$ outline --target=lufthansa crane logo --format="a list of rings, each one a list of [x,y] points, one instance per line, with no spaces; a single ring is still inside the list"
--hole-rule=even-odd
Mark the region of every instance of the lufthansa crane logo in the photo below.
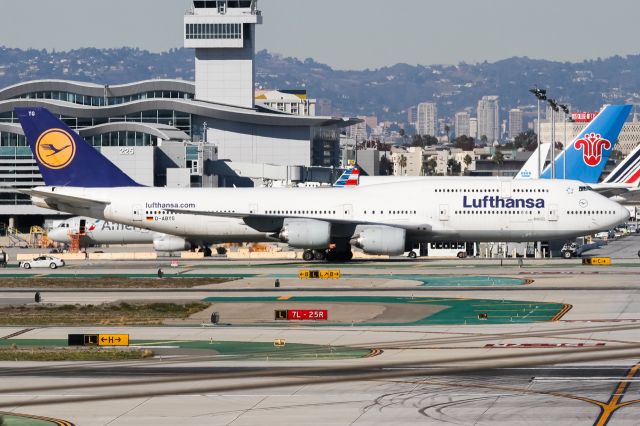
[[[75,141],[71,135],[62,129],[50,129],[43,133],[39,138],[36,144],[36,155],[41,164],[50,169],[61,169],[67,167],[75,157],[76,147]]]

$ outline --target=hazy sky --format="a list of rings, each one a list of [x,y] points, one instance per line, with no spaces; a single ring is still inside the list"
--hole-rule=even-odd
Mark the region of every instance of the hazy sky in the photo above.
[[[259,7],[264,13],[264,23],[258,30],[258,48],[301,58],[310,57],[337,68],[356,69],[379,67],[400,62],[427,64],[453,64],[461,62],[493,61],[513,56],[574,61],[640,52],[637,29],[640,5],[637,0],[342,0],[259,0]],[[2,24],[0,28],[0,45],[25,48],[31,47],[64,50],[81,47],[113,47],[130,46],[159,51],[182,45],[182,14],[192,2],[185,0],[22,0],[2,2]]]

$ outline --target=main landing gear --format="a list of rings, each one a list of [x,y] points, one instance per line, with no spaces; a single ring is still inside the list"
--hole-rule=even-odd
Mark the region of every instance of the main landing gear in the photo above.
[[[305,250],[303,253],[303,259],[306,261],[318,260],[318,261],[339,262],[349,261],[353,258],[353,254],[350,248],[347,250],[338,250],[334,249],[324,250]]]

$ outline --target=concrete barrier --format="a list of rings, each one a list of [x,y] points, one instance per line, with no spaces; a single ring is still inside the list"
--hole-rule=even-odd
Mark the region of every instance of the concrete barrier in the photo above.
[[[108,253],[89,253],[89,259],[92,260],[153,260],[157,259],[157,254],[154,252],[112,252]]]
[[[70,260],[85,260],[86,258],[85,253],[73,253],[75,254],[70,253],[58,254],[57,253],[53,254],[44,253],[40,254],[26,254],[17,254],[16,259],[17,261],[21,261],[32,260],[37,257],[42,256],[51,256],[65,261]]]
[[[204,253],[202,252],[198,252],[182,251],[180,257],[183,259],[203,259],[204,257]]]

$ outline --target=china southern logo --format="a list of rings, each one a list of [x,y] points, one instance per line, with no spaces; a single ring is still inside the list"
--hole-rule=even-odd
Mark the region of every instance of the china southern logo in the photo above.
[[[39,138],[36,144],[35,149],[37,158],[42,165],[51,169],[62,169],[69,165],[75,156],[76,146],[74,139],[69,133],[61,129],[50,129],[43,133]]]
[[[578,150],[583,149],[583,161],[589,166],[594,167],[600,164],[602,157],[602,151],[611,149],[612,145],[610,141],[602,138],[600,134],[590,133],[583,135],[585,136],[575,142],[575,149]]]

